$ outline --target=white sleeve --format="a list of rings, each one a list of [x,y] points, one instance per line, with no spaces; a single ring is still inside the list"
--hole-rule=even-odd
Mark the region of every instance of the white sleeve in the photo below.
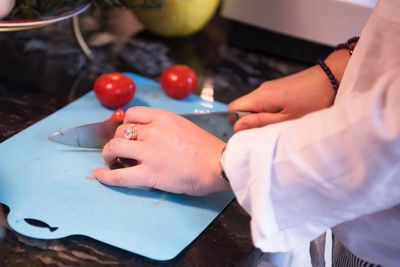
[[[382,5],[381,10],[374,11],[358,44],[340,87],[341,93],[334,107],[310,114],[300,119],[256,129],[240,132],[232,137],[226,148],[224,167],[238,201],[251,216],[251,231],[255,245],[265,251],[286,251],[309,242],[334,225],[357,218],[362,215],[386,209],[400,203],[400,56],[398,50],[400,46],[400,22],[384,16],[383,12],[393,10]],[[387,1],[388,5],[400,7],[400,3]],[[392,16],[400,16],[392,12]]]

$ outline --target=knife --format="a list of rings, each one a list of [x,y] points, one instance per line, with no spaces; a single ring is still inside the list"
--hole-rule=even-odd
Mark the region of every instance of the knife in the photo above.
[[[101,149],[109,140],[113,138],[117,127],[124,122],[120,120],[114,120],[110,121],[106,121],[84,125],[56,132],[47,137],[52,141],[62,144],[79,147],[88,148],[94,148]],[[180,114],[180,115],[196,124],[200,127],[226,142],[233,134],[233,125],[238,119],[251,113],[247,112],[225,111],[227,112],[192,113]]]

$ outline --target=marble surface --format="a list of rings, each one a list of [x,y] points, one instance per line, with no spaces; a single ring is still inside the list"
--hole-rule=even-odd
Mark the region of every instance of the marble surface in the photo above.
[[[267,55],[263,55],[231,46],[229,40],[229,23],[218,16],[200,32],[192,36],[184,38],[162,38],[147,33],[135,20],[130,13],[118,11],[104,11],[92,10],[82,16],[81,20],[84,36],[90,45],[94,54],[94,60],[89,60],[78,46],[71,28],[71,22],[67,21],[43,28],[29,31],[0,33],[0,143],[32,124],[54,112],[83,94],[91,90],[94,79],[101,73],[115,71],[130,71],[157,80],[162,70],[171,64],[187,64],[193,67],[199,75],[202,83],[207,79],[213,82],[215,99],[226,103],[253,90],[265,80],[273,79],[303,69],[304,65]],[[58,240],[43,241],[21,236],[8,227],[5,218],[9,209],[2,204],[0,211],[0,223],[6,231],[0,245],[0,266],[256,266],[261,252],[253,247],[249,227],[249,217],[234,200],[222,213],[193,243],[174,259],[166,262],[157,262],[113,247],[83,236],[74,236]]]

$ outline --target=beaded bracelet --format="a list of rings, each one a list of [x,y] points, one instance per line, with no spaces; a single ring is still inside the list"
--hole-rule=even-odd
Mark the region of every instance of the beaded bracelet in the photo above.
[[[328,77],[332,85],[332,86],[336,93],[339,87],[339,83],[337,79],[335,77],[330,69],[324,61],[325,60],[319,59],[317,61],[318,64],[326,74]]]
[[[318,59],[317,62],[318,64],[326,74],[328,77],[332,85],[332,86],[336,93],[339,87],[339,83],[328,66],[327,65],[322,59]],[[334,50],[347,49],[348,49],[350,56],[352,55],[356,44],[360,38],[359,39],[358,35],[347,40],[347,42],[338,44],[335,48]]]
[[[358,41],[361,38],[357,36],[355,36],[347,40],[347,42],[338,44],[335,48],[334,50],[336,51],[337,50],[344,49],[348,49],[350,55],[352,55],[354,49],[356,45],[355,45]]]

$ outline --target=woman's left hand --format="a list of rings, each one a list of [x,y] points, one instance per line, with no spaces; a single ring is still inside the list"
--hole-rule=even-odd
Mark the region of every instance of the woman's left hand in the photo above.
[[[99,168],[94,171],[93,175],[102,183],[115,186],[136,187],[149,187],[175,193],[182,193],[190,195],[206,195],[213,192],[230,190],[230,186],[220,175],[220,168],[218,158],[225,143],[216,137],[202,129],[188,120],[176,114],[167,111],[144,107],[133,107],[126,112],[124,123],[116,131],[115,137],[104,146],[102,153],[105,162],[109,165],[117,158],[125,158],[138,160],[138,164],[134,166],[118,169]],[[124,129],[135,126],[138,134],[136,140],[128,140],[123,137]]]

